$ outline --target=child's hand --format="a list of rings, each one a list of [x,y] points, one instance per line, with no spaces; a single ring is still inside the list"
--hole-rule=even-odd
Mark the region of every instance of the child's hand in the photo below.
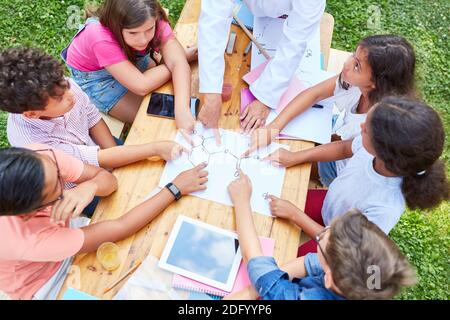
[[[296,165],[300,163],[298,161],[295,157],[295,153],[290,151],[283,148],[280,148],[262,160],[269,162],[273,165],[279,167],[291,167]]]
[[[251,198],[252,192],[252,185],[251,181],[247,175],[240,171],[240,177],[231,183],[228,187],[228,191],[233,204],[242,203],[249,203]]]
[[[72,189],[66,190],[63,191],[63,199],[57,202],[53,207],[51,215],[51,220],[56,221],[66,221],[70,218],[75,218],[81,215],[83,211],[93,200],[95,196],[96,190],[96,185],[89,182],[85,182]]]
[[[176,117],[176,124],[178,129],[179,129],[181,134],[182,134],[186,141],[192,145],[192,140],[191,136],[195,128],[196,122],[191,113],[190,112],[186,112],[186,113]]]
[[[187,46],[186,50],[185,48],[186,58],[189,63],[198,60],[198,47],[196,46]]]
[[[184,152],[188,153],[189,151],[178,143],[171,141],[162,141],[156,143],[156,152],[158,156],[166,161],[175,160],[179,158],[182,154]]]
[[[249,156],[251,153],[263,147],[270,145],[277,136],[279,135],[280,131],[279,129],[274,128],[269,125],[269,126],[257,129],[251,134],[250,141],[250,148],[241,156],[245,157]]]
[[[183,195],[187,195],[194,192],[204,190],[207,188],[205,184],[208,182],[208,172],[204,170],[208,164],[204,163],[190,170],[183,172],[176,177],[173,183],[180,191]]]
[[[271,195],[269,197],[271,213],[275,216],[279,218],[281,218],[289,220],[293,220],[293,219],[297,214],[301,212],[300,209],[293,204],[289,201],[281,199]]]

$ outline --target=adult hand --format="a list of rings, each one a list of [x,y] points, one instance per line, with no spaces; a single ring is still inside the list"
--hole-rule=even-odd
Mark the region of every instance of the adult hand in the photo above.
[[[267,118],[271,109],[265,105],[261,101],[255,100],[248,106],[242,115],[241,119],[242,123],[242,131],[246,133],[251,133],[255,130],[261,127],[265,126]]]

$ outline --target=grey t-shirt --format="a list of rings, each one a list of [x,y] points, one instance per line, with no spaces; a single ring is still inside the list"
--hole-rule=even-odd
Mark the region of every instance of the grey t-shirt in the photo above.
[[[352,146],[353,156],[348,162],[346,166],[339,174],[330,186],[322,208],[322,216],[325,224],[329,225],[334,218],[344,214],[351,209],[358,209],[371,221],[387,234],[396,225],[405,209],[405,200],[401,190],[403,178],[399,177],[386,177],[379,174],[373,169],[373,161],[374,157],[366,151],[362,144],[362,137],[360,135],[354,139]]]

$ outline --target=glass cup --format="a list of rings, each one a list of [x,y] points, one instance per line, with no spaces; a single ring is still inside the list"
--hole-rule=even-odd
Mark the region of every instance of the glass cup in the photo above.
[[[120,255],[119,253],[120,249],[115,243],[107,242],[108,243],[103,243],[97,250],[97,260],[100,262],[104,269],[108,271],[113,271],[117,269],[120,265],[121,264]]]
[[[223,85],[222,92],[222,100],[223,102],[227,102],[227,101],[231,100],[233,89],[233,88],[232,84],[228,83],[224,83]]]

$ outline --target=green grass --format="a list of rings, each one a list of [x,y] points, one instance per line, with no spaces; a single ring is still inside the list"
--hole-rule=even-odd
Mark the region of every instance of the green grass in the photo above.
[[[424,100],[441,113],[446,129],[446,145],[443,157],[449,169],[450,157],[449,135],[450,131],[450,72],[449,24],[450,16],[450,2],[446,0],[425,1],[415,0],[382,0],[376,2],[381,12],[381,24],[375,29],[368,29],[369,7],[375,2],[366,0],[350,0],[346,1],[328,0],[327,10],[335,17],[335,27],[332,47],[349,51],[354,50],[359,40],[368,35],[378,33],[396,33],[404,36],[414,45],[418,60],[418,68],[417,73],[418,87],[422,93]],[[391,236],[417,269],[419,284],[404,291],[397,299],[450,299],[450,253],[450,203],[445,203],[438,208],[427,212],[407,211],[396,228],[392,231]],[[63,1],[51,0],[0,0],[0,48],[22,45],[39,47],[56,56],[67,45],[75,31],[67,28],[66,23],[69,17],[67,9],[70,5],[84,6],[85,0],[67,0]],[[174,25],[184,4],[184,0],[164,0],[163,5],[171,10],[170,20]],[[6,131],[6,116],[0,112],[0,146],[7,146]]]

